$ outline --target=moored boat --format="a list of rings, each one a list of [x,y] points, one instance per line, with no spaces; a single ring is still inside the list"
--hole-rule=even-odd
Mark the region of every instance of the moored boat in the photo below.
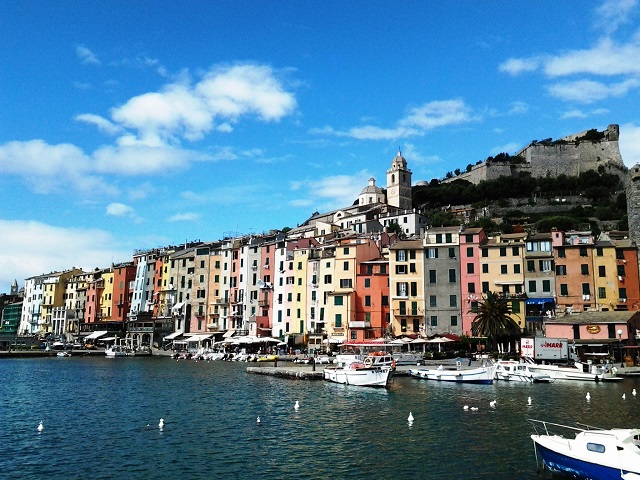
[[[495,365],[483,367],[479,367],[470,369],[445,369],[441,364],[437,369],[421,368],[408,370],[411,377],[420,379],[455,382],[466,383],[493,384],[496,369]]]
[[[602,381],[619,381],[624,379],[621,377],[617,376],[617,370],[612,364],[598,364],[578,362],[577,361],[569,364],[536,364],[532,359],[527,359],[527,364],[530,371],[535,374],[544,374],[549,375],[552,379],[563,380],[572,380],[593,381],[597,382]]]
[[[116,357],[135,356],[135,352],[130,348],[126,346],[122,345],[113,345],[105,349],[105,355],[108,357]]]
[[[565,475],[575,479],[591,479],[606,480],[613,479],[636,480],[640,479],[640,429],[606,429],[578,428],[536,420],[529,420],[533,423],[536,434],[531,435],[537,460],[542,460],[543,467],[554,473]],[[549,433],[550,428],[569,432],[574,436]]]
[[[330,367],[324,368],[324,379],[332,382],[350,385],[378,387],[387,387],[391,378],[395,365],[392,355],[368,355],[363,362],[353,362],[344,366]]]
[[[55,355],[58,357],[70,357],[72,356],[70,352],[64,351],[60,351]]]
[[[535,373],[531,371],[526,363],[509,360],[499,360],[495,362],[496,369],[495,372],[495,379],[506,381],[513,381],[535,383],[540,383],[544,382],[548,383],[553,381],[550,375],[543,373]]]

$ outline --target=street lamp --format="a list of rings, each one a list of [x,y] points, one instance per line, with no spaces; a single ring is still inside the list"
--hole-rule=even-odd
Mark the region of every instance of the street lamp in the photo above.
[[[617,332],[618,337],[619,341],[619,352],[621,364],[621,368],[624,364],[624,359],[622,353],[621,339],[623,331],[621,330],[623,329],[618,329]]]

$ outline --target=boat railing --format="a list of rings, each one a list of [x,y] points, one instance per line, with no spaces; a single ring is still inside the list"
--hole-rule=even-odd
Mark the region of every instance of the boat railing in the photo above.
[[[531,419],[527,419],[532,425],[537,435],[557,435],[549,432],[549,426],[573,431],[579,433],[585,431],[585,428],[574,427],[566,425],[549,422],[541,420]]]

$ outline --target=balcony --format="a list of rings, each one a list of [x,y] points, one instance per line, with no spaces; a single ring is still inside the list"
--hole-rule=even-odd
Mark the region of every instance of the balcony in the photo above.
[[[504,299],[510,299],[523,300],[527,299],[527,294],[525,293],[509,293],[499,292],[497,297]]]
[[[422,308],[419,308],[415,309],[393,309],[393,311],[394,315],[399,316],[422,316],[424,312]]]
[[[263,299],[258,301],[258,306],[261,307],[265,307],[269,306],[269,301],[267,299]]]

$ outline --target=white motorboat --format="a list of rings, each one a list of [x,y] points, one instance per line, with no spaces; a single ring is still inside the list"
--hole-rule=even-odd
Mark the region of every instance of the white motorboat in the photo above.
[[[324,368],[324,379],[332,382],[350,385],[378,387],[387,387],[395,367],[395,362],[391,355],[368,355],[363,363],[357,362],[353,362],[345,366],[330,367]]]
[[[535,383],[540,383],[544,382],[548,383],[553,381],[550,375],[543,373],[535,373],[530,370],[528,364],[526,363],[509,360],[499,360],[494,363],[496,367],[495,374],[495,379],[506,381],[513,381]]]
[[[70,357],[72,356],[70,352],[64,351],[60,351],[55,355],[58,357]]]
[[[617,370],[612,364],[601,364],[585,363],[576,361],[569,364],[538,364],[525,356],[530,371],[535,374],[544,374],[549,375],[552,379],[563,380],[602,381],[619,381],[624,379],[616,375]]]
[[[575,479],[590,479],[607,480],[611,479],[636,480],[640,479],[640,429],[593,429],[592,427],[578,428],[536,420],[531,420],[537,433],[531,436],[536,454],[536,460],[540,459],[544,467],[552,472],[570,476]],[[561,434],[553,434],[549,433],[550,428],[556,430],[561,429],[564,433],[569,432],[567,437]]]
[[[108,357],[120,357],[135,356],[135,352],[130,348],[128,346],[116,344],[109,347],[105,349],[105,355]]]
[[[441,364],[437,369],[421,368],[409,370],[410,375],[415,378],[430,380],[455,382],[466,383],[492,384],[494,380],[496,366],[494,365],[469,369],[445,369]]]

